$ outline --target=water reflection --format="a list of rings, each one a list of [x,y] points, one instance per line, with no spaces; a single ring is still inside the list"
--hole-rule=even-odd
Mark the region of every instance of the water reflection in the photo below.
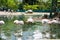
[[[39,25],[37,24],[37,25],[27,25],[28,28],[26,28],[27,30],[24,29],[25,31],[22,31],[22,35],[21,36],[16,36],[16,35],[14,35],[14,32],[11,33],[11,39],[10,40],[39,40],[39,39],[51,39],[51,38],[54,38],[54,39],[57,38],[56,34],[58,35],[58,31],[56,31],[57,33],[53,33],[58,28],[56,27],[56,29],[52,28],[55,27],[54,25],[53,27],[50,25],[50,26],[48,24],[45,24],[45,25],[40,25],[40,24]],[[20,25],[17,25],[20,26],[20,27],[17,28],[17,29],[21,29],[22,30],[22,28],[21,27],[23,27],[23,26]],[[18,35],[21,35],[19,34],[21,31],[20,30],[17,30]],[[50,28],[53,29],[53,31],[52,30],[50,30]],[[27,27],[24,25],[24,27]],[[52,32],[51,31],[52,31]],[[18,32],[19,32],[19,33]]]
[[[38,40],[43,38],[43,37],[42,33],[38,30],[36,30],[32,33],[34,33],[33,38],[34,36],[34,40]]]
[[[32,37],[33,33],[32,31],[26,31],[24,32],[23,33],[22,40],[33,40],[33,35]]]
[[[38,39],[43,39],[43,35],[42,32],[48,31],[50,28],[47,26],[34,25],[35,26],[33,26],[26,31],[23,32],[22,40],[38,40],[36,39],[40,40]]]
[[[11,40],[17,40],[15,35],[12,33],[11,34]]]

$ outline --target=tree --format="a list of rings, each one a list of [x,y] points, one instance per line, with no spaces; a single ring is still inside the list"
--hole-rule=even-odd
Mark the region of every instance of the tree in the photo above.
[[[2,6],[6,6],[6,4],[7,0],[0,0],[0,5]]]
[[[7,0],[7,5],[9,9],[16,10],[18,9],[18,7],[15,1],[13,0]]]
[[[15,10],[19,9],[18,8],[18,2],[15,0],[0,0],[0,6],[3,10],[3,8],[6,9],[4,8]]]

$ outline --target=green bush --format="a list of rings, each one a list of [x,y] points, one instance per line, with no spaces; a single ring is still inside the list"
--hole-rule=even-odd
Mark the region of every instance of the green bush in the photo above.
[[[18,7],[15,1],[13,0],[8,0],[7,2],[8,8],[12,9],[13,10],[17,10],[18,8]]]
[[[47,3],[45,4],[43,3],[39,5],[28,5],[28,4],[27,5],[24,5],[24,7],[23,8],[24,10],[32,9],[32,10],[49,10],[50,9],[51,4],[48,3],[48,4]],[[49,5],[48,4],[49,4]]]
[[[30,9],[35,10],[37,10],[39,6],[40,5],[30,5],[26,4],[28,5],[24,5],[23,9],[26,10]]]

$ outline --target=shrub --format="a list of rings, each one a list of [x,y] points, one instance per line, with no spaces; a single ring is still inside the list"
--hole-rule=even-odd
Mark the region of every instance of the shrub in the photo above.
[[[30,5],[26,4],[28,5],[24,5],[23,9],[26,10],[30,9],[35,10],[37,10],[39,6],[40,5]]]

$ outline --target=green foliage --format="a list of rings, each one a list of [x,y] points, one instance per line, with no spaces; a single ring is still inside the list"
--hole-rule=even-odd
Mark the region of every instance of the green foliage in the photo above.
[[[58,0],[59,1],[60,3],[60,0]]]
[[[47,3],[45,4],[45,3],[41,3],[40,5],[24,5],[23,9],[28,10],[28,9],[32,9],[32,10],[47,10],[50,9],[51,6],[51,4],[48,3],[48,4]],[[49,4],[49,5],[48,4]]]
[[[14,0],[0,0],[0,7],[5,7],[13,10],[17,10],[19,6],[17,6],[21,3]]]
[[[8,0],[7,2],[8,8],[15,10],[17,10],[18,7],[14,0]]]
[[[6,6],[6,4],[7,0],[0,0],[0,6]]]
[[[41,0],[36,0],[38,1],[34,0],[32,1],[34,1],[33,5],[29,5],[28,3],[24,5],[23,4],[22,2],[18,2],[17,0],[0,0],[0,7],[2,7],[2,6],[7,8],[10,9],[15,10],[19,9],[19,10],[23,9],[26,10],[30,9],[35,10],[49,10],[51,5],[51,0],[49,0],[45,3]],[[36,1],[36,2],[35,3],[35,1]]]
[[[60,10],[60,4],[59,4],[57,6]]]
[[[40,5],[24,5],[23,9],[28,10],[28,9],[37,10],[39,6]]]

